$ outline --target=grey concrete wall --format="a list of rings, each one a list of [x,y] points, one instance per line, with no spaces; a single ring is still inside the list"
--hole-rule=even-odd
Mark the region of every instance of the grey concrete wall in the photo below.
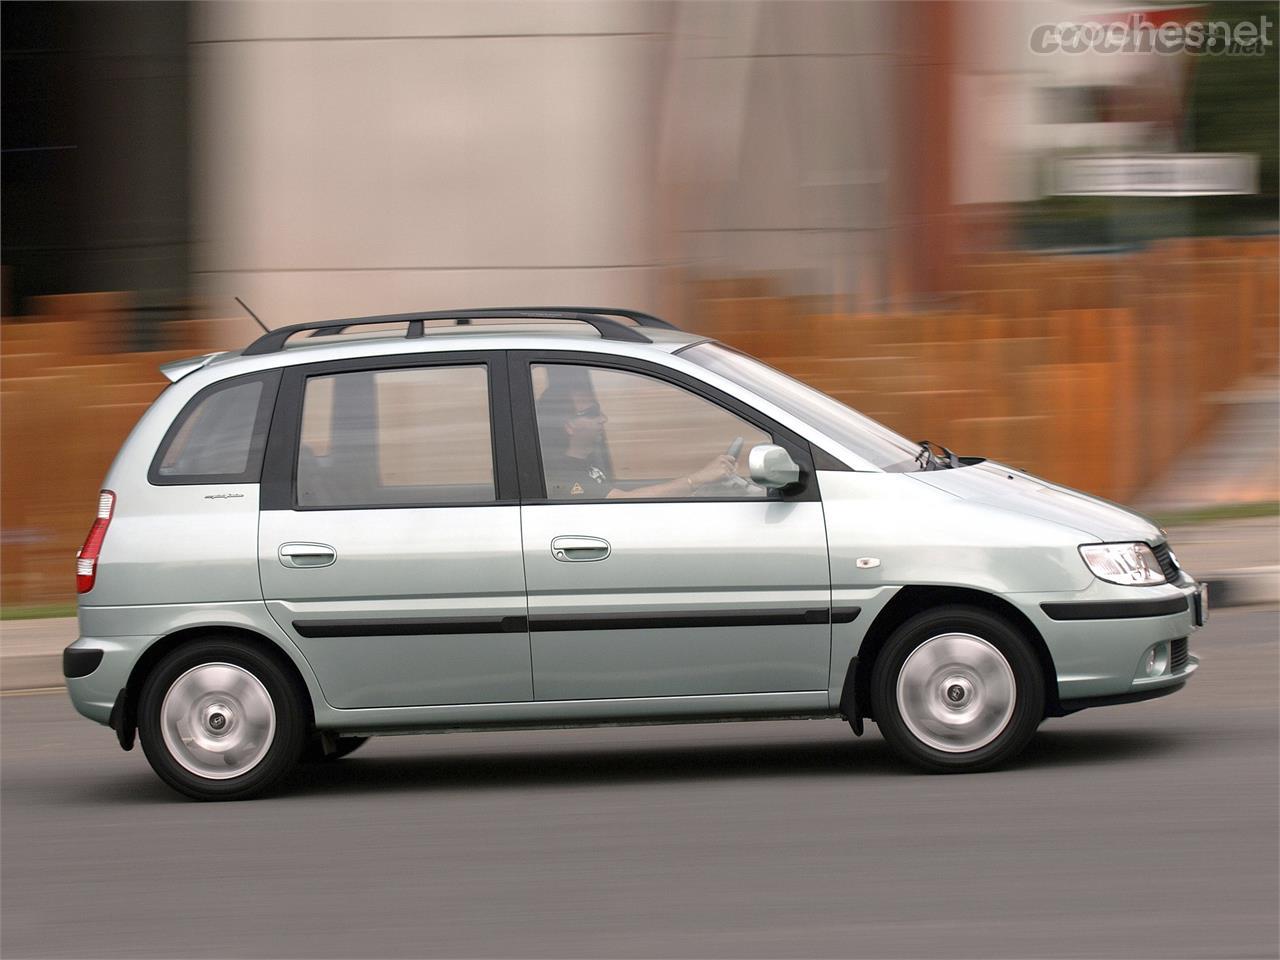
[[[894,18],[887,4],[844,2],[696,2],[680,3],[673,33],[669,88],[663,104],[663,188],[677,214],[673,223],[680,257],[705,276],[777,273],[791,293],[881,293],[886,273],[889,182],[893,152]]]
[[[196,197],[195,264],[198,287],[218,312],[238,293],[273,325],[315,318],[451,306],[523,302],[601,302],[662,309],[672,277],[782,271],[796,292],[844,292],[876,273],[885,208],[888,43],[882,5],[842,3],[566,2],[255,2],[202,4],[193,20],[193,159]]]

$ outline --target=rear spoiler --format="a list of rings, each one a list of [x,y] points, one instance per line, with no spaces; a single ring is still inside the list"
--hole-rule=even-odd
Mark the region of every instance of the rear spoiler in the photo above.
[[[225,351],[221,351],[170,362],[161,365],[159,369],[169,381],[175,383],[189,374],[205,366],[217,357],[222,356]]]

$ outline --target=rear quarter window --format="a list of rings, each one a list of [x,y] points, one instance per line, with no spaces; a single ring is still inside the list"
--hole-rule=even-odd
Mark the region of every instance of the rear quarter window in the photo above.
[[[171,426],[159,448],[149,471],[149,481],[156,485],[259,482],[267,429],[279,379],[279,371],[236,378],[210,386],[192,398]]]

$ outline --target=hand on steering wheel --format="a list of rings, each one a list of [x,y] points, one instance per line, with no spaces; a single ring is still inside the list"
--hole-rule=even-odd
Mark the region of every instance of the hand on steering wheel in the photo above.
[[[725,485],[734,488],[746,488],[751,486],[750,482],[737,473],[737,462],[745,441],[742,436],[737,436],[729,446],[726,455],[733,462],[729,473],[724,480]]]
[[[753,492],[757,487],[737,473],[737,461],[744,444],[744,438],[740,436],[734,439],[725,453],[719,456],[705,467],[691,476],[691,480],[697,485],[699,494],[705,496],[710,492],[718,489],[726,495],[733,495]]]
[[[695,488],[699,489],[728,482],[732,479],[738,479],[736,473],[736,461],[727,454],[721,454],[702,468],[690,475],[690,480]]]

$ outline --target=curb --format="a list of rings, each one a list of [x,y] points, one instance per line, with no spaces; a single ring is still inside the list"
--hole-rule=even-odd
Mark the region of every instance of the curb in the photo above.
[[[1247,568],[1204,577],[1199,581],[1208,585],[1210,620],[1215,609],[1280,603],[1280,566]],[[63,687],[61,645],[56,653],[10,655],[0,653],[0,691],[5,693]],[[66,644],[75,640],[73,625],[72,635],[64,639]]]
[[[61,653],[54,655],[3,656],[3,669],[0,673],[0,692],[12,692],[43,688],[55,687],[65,690],[65,681],[62,675],[62,660]]]

